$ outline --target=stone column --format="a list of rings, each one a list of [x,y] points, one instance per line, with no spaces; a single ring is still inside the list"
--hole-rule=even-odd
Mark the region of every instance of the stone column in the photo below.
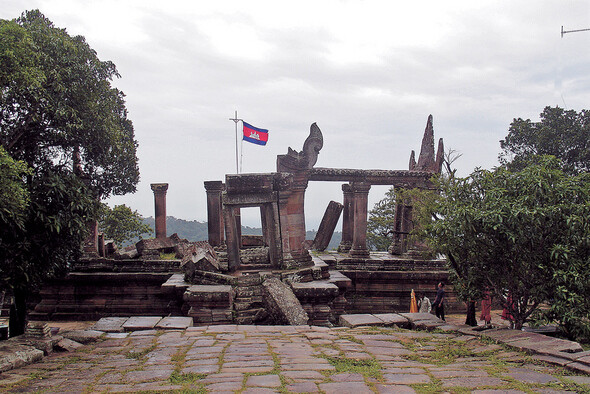
[[[235,207],[226,205],[223,209],[225,229],[227,250],[229,266],[229,271],[232,272],[236,271],[239,267],[241,263],[240,258],[240,249],[237,230],[237,226],[235,213],[236,211]]]
[[[205,181],[204,184],[207,195],[208,234],[208,241],[210,245],[214,247],[221,246],[224,242],[224,223],[222,209],[222,202],[221,198],[224,186],[222,181]]]
[[[88,232],[88,236],[85,240],[83,250],[85,254],[89,257],[94,257],[98,256],[98,223],[95,219],[86,223]]]
[[[155,238],[160,239],[166,238],[167,235],[166,230],[166,195],[168,187],[168,183],[155,183],[150,185],[154,193],[155,207]]]
[[[283,265],[283,269],[297,268],[312,265],[311,257],[304,245],[306,233],[305,227],[304,204],[304,198],[308,180],[308,172],[301,172],[293,175],[292,182],[287,189],[281,190],[279,194],[279,208],[282,239]]]
[[[351,256],[358,257],[369,257],[369,252],[366,241],[368,205],[368,195],[371,185],[363,182],[352,182],[351,187],[353,192],[354,206],[354,219],[353,240],[353,244],[350,252]]]
[[[343,205],[335,201],[330,201],[320,224],[314,240],[312,248],[319,251],[324,251],[328,247],[343,208]]]
[[[280,268],[282,257],[281,252],[280,233],[279,222],[278,207],[276,203],[268,203],[261,206],[261,216],[265,243],[269,248],[269,257],[272,268]]]
[[[338,252],[345,253],[349,252],[352,246],[353,237],[354,219],[354,212],[353,195],[351,187],[349,184],[342,184],[343,198],[343,207],[342,238],[341,242],[338,248]]]

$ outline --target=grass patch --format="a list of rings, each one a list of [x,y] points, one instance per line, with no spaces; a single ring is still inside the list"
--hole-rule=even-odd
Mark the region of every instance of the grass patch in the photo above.
[[[382,372],[381,374],[382,366],[376,359],[360,360],[343,357],[332,357],[323,355],[323,357],[329,361],[331,365],[335,366],[335,371],[330,371],[334,373],[358,373],[364,376],[382,380]]]
[[[351,335],[339,335],[339,337],[340,339],[349,341],[355,343],[359,344],[364,345],[364,342],[361,340]]]
[[[158,344],[154,343],[148,347],[141,350],[133,350],[129,351],[125,354],[126,358],[139,360],[143,359],[146,355],[155,349],[157,345]]]
[[[176,258],[176,253],[174,252],[170,253],[160,253],[160,259],[163,260],[175,260]]]
[[[415,353],[406,356],[407,359],[418,362],[439,365],[439,366],[451,364],[458,358],[471,357],[484,357],[489,356],[487,352],[475,353],[471,350],[463,343],[459,343],[451,340],[447,340],[435,344],[435,350],[421,354]],[[410,345],[406,344],[406,347],[415,352],[420,351],[420,345]]]
[[[173,384],[183,385],[188,384],[192,384],[196,383],[207,376],[206,374],[194,373],[181,373],[178,371],[174,371],[169,378],[170,383]]]

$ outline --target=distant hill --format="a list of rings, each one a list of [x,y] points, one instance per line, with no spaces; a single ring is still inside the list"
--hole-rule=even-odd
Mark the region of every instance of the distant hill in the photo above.
[[[208,238],[208,231],[207,222],[200,222],[195,220],[191,221],[176,218],[171,216],[167,216],[166,221],[166,226],[167,234],[170,235],[177,233],[179,237],[191,241],[206,241]],[[254,228],[246,226],[242,226],[242,234],[247,235],[262,235],[262,228]],[[336,249],[340,243],[342,235],[341,232],[335,232],[327,249]],[[143,218],[143,222],[149,225],[153,230],[155,227],[155,219],[152,217]],[[317,232],[316,230],[306,232],[306,239],[313,240]]]

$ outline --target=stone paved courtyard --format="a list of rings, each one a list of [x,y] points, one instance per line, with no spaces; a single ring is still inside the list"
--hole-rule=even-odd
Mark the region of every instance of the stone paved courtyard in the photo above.
[[[530,356],[477,338],[456,333],[436,333],[377,327],[341,328],[274,326],[231,326],[191,327],[185,330],[162,331],[150,330],[127,333],[109,333],[104,341],[84,346],[73,352],[55,353],[37,363],[0,374],[0,391],[6,392],[80,393],[109,392],[194,392],[237,393],[310,392],[337,393],[436,393],[440,392],[463,393],[541,393],[590,392],[590,376],[572,373],[560,367],[544,365]]]

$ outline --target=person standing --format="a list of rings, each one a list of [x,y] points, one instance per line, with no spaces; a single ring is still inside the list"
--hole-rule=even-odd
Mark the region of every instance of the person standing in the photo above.
[[[419,313],[430,313],[431,311],[431,303],[429,299],[425,294],[421,294],[419,303]]]
[[[432,305],[435,309],[435,313],[437,317],[444,321],[445,321],[444,310],[444,300],[445,294],[444,287],[444,283],[441,282],[438,284],[438,288],[435,300]]]

